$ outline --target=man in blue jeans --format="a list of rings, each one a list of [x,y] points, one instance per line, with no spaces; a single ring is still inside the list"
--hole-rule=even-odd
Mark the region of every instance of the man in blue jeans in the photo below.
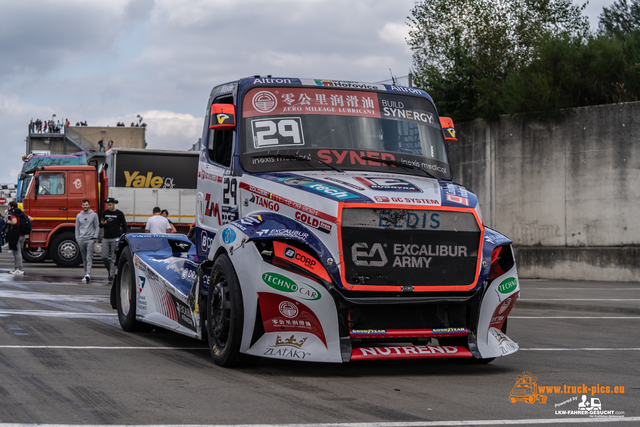
[[[94,246],[98,236],[100,228],[98,215],[94,211],[90,209],[90,202],[87,198],[82,201],[82,211],[76,216],[75,237],[80,250],[83,262],[85,273],[83,280],[85,283],[89,283],[94,251]]]

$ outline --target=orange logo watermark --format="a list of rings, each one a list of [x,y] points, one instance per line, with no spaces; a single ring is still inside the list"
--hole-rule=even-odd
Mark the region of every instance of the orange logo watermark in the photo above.
[[[530,404],[537,402],[544,404],[547,400],[547,396],[539,393],[537,382],[537,377],[533,376],[531,372],[524,371],[522,375],[517,376],[514,387],[511,390],[509,397],[509,402],[514,403],[519,401],[523,401]]]

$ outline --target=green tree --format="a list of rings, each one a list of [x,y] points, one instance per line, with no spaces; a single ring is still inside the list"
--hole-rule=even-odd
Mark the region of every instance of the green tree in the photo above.
[[[582,14],[584,6],[575,6],[571,0],[422,0],[415,4],[408,19],[410,28],[408,42],[413,52],[413,72],[416,85],[430,93],[436,101],[442,114],[449,115],[456,120],[469,120],[477,117],[495,118],[502,110],[497,98],[498,88],[509,74],[522,68],[534,59],[535,49],[546,38],[563,34],[573,34],[584,38],[588,33],[588,20]]]
[[[609,7],[603,7],[603,12],[599,18],[599,34],[606,34],[611,36],[616,35],[630,34],[633,30],[640,29],[640,0],[632,0],[629,2],[626,0],[618,0]]]

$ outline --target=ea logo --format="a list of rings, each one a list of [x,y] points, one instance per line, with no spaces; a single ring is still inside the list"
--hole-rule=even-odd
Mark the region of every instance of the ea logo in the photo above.
[[[261,91],[256,93],[252,99],[252,104],[255,109],[259,112],[264,113],[268,113],[272,111],[276,108],[277,104],[277,98],[271,92],[265,91]]]
[[[284,252],[284,255],[288,258],[293,260],[296,254],[296,250],[290,247],[287,247]]]
[[[279,310],[281,314],[285,317],[289,318],[293,318],[297,316],[298,314],[298,309],[294,303],[288,301],[284,301],[279,304]]]

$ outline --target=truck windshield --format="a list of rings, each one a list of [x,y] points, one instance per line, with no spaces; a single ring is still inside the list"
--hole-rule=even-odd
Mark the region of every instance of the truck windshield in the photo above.
[[[30,182],[33,177],[33,172],[29,172],[38,167],[64,165],[87,165],[86,153],[76,153],[71,155],[38,156],[34,156],[25,161],[18,179],[16,191],[17,195],[16,196],[17,202],[21,203],[26,195]]]
[[[450,179],[451,175],[442,131],[433,105],[426,98],[380,92],[355,91],[324,87],[320,88],[260,88],[249,90],[243,99],[242,118],[242,166],[250,172],[260,172],[290,170],[328,169],[332,166],[345,170],[381,171],[416,174],[409,167],[420,168],[439,179]],[[301,157],[307,158],[310,162],[303,162]]]

